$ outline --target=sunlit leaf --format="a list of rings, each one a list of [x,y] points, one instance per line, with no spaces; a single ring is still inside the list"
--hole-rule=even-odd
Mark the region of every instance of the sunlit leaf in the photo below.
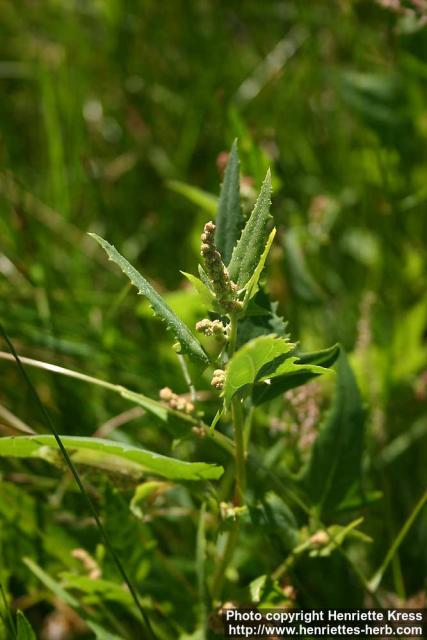
[[[17,615],[17,634],[16,636],[17,640],[36,640],[36,637],[32,628],[30,624],[22,612],[18,610]]]
[[[217,197],[194,186],[178,181],[167,181],[167,185],[170,189],[183,196],[188,200],[211,215],[214,215],[216,211],[218,203]]]
[[[146,475],[155,475],[174,480],[199,480],[218,479],[223,473],[222,467],[198,462],[193,463],[171,458],[126,444],[94,438],[61,436],[61,440],[68,451],[74,463],[92,466],[110,472],[126,474],[136,478],[140,478]],[[62,457],[53,436],[47,435],[38,436],[0,437],[0,456],[6,457],[29,458],[39,458],[56,465],[62,465]]]
[[[246,285],[245,300],[246,303],[252,299],[259,289],[259,280],[261,276],[263,270],[273,241],[276,234],[276,228],[273,228],[268,238],[263,252],[261,256],[257,266],[251,277]]]
[[[200,296],[204,304],[209,308],[213,308],[215,300],[215,297],[212,291],[202,280],[191,274],[183,271],[181,272],[189,281],[193,286]]]
[[[222,256],[223,261],[225,265],[229,265],[233,251],[238,239],[243,221],[240,205],[240,187],[239,164],[237,145],[236,139],[232,145],[225,173],[218,205],[218,209],[216,219],[215,243]]]
[[[233,252],[229,267],[229,271],[231,279],[238,284],[239,288],[243,288],[247,284],[254,272],[259,262],[264,251],[269,233],[268,224],[271,218],[269,211],[271,202],[271,176],[270,171],[268,171],[255,206],[243,230],[240,238]]]
[[[207,364],[209,360],[201,345],[185,324],[180,320],[170,308],[161,296],[152,286],[112,245],[96,234],[91,235],[101,246],[106,252],[110,260],[116,263],[137,289],[139,294],[147,297],[154,311],[166,324],[169,329],[181,346],[181,350],[194,360]]]
[[[295,366],[280,375],[276,375],[270,378],[268,383],[257,383],[254,387],[252,397],[254,404],[258,405],[270,400],[284,393],[290,389],[295,388],[304,384],[313,378],[324,373],[326,369],[332,366],[338,357],[340,348],[338,344],[329,348],[317,352],[297,354],[297,358],[293,362]]]
[[[289,353],[295,348],[294,344],[289,342],[283,338],[279,338],[274,335],[261,336],[247,343],[234,354],[227,366],[224,385],[224,398],[226,406],[230,404],[232,397],[238,392],[247,393],[250,387],[254,384],[258,377],[262,377],[264,367],[276,359]]]

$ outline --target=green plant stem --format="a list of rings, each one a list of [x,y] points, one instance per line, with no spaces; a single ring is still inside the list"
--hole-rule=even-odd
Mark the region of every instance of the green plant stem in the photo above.
[[[243,410],[241,400],[236,397],[234,397],[232,401],[232,419],[234,432],[235,450],[236,476],[236,486],[235,503],[239,505],[243,504],[245,500],[246,480],[246,460],[244,440],[244,421]]]
[[[19,358],[22,363],[34,367],[43,369],[48,371],[84,381],[117,392],[119,386],[97,378],[69,369],[60,366],[45,362],[25,357],[19,355]],[[14,362],[15,360],[12,354],[6,352],[0,351],[0,359],[8,360]]]
[[[224,552],[218,565],[215,572],[212,587],[212,599],[214,603],[219,601],[221,594],[227,568],[233,557],[235,548],[238,542],[240,525],[237,518],[232,529],[228,534]]]
[[[247,450],[249,445],[251,433],[253,414],[254,416],[254,408],[252,405],[247,413],[245,420],[243,432],[245,450]]]
[[[400,545],[403,541],[417,517],[427,502],[427,492],[426,490],[415,506],[409,517],[404,524],[394,541],[385,557],[383,563],[368,583],[371,591],[376,591],[379,586],[387,568],[392,560]]]
[[[235,313],[230,315],[230,329],[228,345],[227,353],[229,358],[233,355],[236,348],[237,336],[237,329],[238,323],[237,316]]]
[[[232,401],[232,405],[231,409],[234,434],[235,450],[236,472],[236,491],[235,500],[237,505],[243,504],[246,485],[246,457],[245,452],[244,429],[245,422],[241,400],[235,396]],[[230,359],[233,354],[236,347],[238,318],[236,312],[229,317],[231,323],[228,350],[228,355]]]
[[[191,396],[191,400],[194,404],[197,398],[196,395],[196,390],[192,382],[188,367],[185,358],[181,354],[177,354],[181,369],[186,383],[189,389]]]
[[[200,613],[200,624],[202,631],[202,638],[205,640],[207,629],[207,619],[208,621],[205,582],[206,580],[206,528],[205,524],[206,508],[206,504],[204,501],[201,507],[197,532],[196,547],[196,564],[197,582]]]
[[[236,506],[242,505],[245,501],[246,479],[246,461],[244,435],[244,430],[245,422],[241,400],[235,396],[232,401],[231,411],[234,435],[236,475],[235,497],[234,501]],[[223,555],[217,567],[214,577],[212,589],[212,597],[215,602],[220,598],[227,568],[232,560],[237,543],[239,538],[240,526],[239,520],[237,516],[232,530],[229,532]],[[228,354],[229,358],[233,355],[236,346],[237,332],[237,315],[232,313],[228,349]]]

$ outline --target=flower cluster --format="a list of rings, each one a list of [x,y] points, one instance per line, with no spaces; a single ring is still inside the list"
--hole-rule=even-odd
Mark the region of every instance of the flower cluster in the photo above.
[[[231,280],[227,269],[222,260],[221,254],[216,247],[214,237],[216,227],[213,222],[207,222],[204,227],[204,231],[201,236],[201,254],[204,259],[204,265],[212,286],[216,298],[221,307],[228,313],[232,313],[241,310],[242,306],[242,302],[238,300],[237,295],[238,288],[236,284]]]
[[[225,371],[221,369],[216,369],[213,373],[211,384],[215,389],[221,390],[223,387],[225,379]]]
[[[102,576],[100,568],[95,560],[85,549],[81,548],[77,548],[72,550],[72,556],[77,559],[81,562],[88,573],[88,577],[93,580],[98,580]]]
[[[193,403],[189,401],[184,397],[180,396],[172,391],[169,387],[165,387],[159,391],[159,395],[160,399],[167,403],[171,409],[183,412],[187,414],[191,414],[194,413],[195,408]]]
[[[283,415],[279,418],[274,419],[271,426],[274,430],[283,432],[293,446],[295,446],[302,458],[305,459],[318,433],[318,425],[321,418],[324,401],[321,385],[315,381],[301,387],[287,391],[283,396],[287,402],[287,409]]]
[[[427,0],[407,0],[407,3],[403,0],[376,0],[377,4],[395,13],[395,14],[409,18],[415,21],[416,26],[423,27],[427,22]]]
[[[196,323],[196,331],[203,334],[207,336],[213,336],[220,340],[224,338],[225,334],[225,328],[223,324],[220,320],[214,320],[212,321],[206,318]]]

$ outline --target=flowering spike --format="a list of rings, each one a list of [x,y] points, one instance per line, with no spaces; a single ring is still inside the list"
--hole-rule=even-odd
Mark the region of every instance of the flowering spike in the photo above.
[[[221,255],[216,246],[214,238],[216,225],[212,222],[207,222],[204,227],[204,231],[201,236],[201,254],[204,259],[205,268],[218,302],[228,314],[242,309],[242,303],[237,298],[237,293],[238,287],[230,278],[228,271],[222,260]]]

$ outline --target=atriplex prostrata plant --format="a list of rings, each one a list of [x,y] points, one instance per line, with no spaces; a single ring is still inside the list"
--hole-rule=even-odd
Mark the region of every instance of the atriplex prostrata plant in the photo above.
[[[206,309],[194,328],[184,324],[150,283],[108,242],[94,233],[94,238],[143,295],[171,333],[189,391],[183,396],[168,388],[160,389],[158,401],[126,388],[59,367],[21,357],[23,365],[37,366],[105,387],[143,408],[181,441],[192,444],[184,450],[194,458],[207,452],[209,462],[192,462],[157,454],[119,440],[60,436],[72,461],[80,469],[84,465],[108,472],[113,483],[118,473],[129,478],[136,486],[130,506],[133,517],[142,519],[149,501],[179,484],[186,488],[198,509],[194,538],[198,599],[191,619],[200,639],[209,636],[208,613],[220,608],[227,599],[239,604],[272,605],[307,604],[297,567],[308,558],[339,554],[369,597],[373,600],[390,556],[371,581],[366,580],[342,546],[348,537],[360,544],[370,540],[357,529],[363,519],[353,517],[372,497],[361,490],[360,475],[363,440],[363,411],[356,383],[344,353],[336,346],[305,354],[289,337],[286,326],[266,292],[262,279],[267,257],[275,235],[270,212],[271,178],[268,172],[253,210],[245,221],[240,206],[238,144],[233,144],[224,177],[215,224],[208,220],[201,235],[201,261],[197,275],[184,274],[193,285]],[[298,470],[288,468],[282,441],[266,438],[264,408],[279,405],[275,413],[280,415],[285,393],[327,372],[336,382],[333,404],[305,460]],[[52,435],[27,435],[0,439],[0,456],[39,458],[53,464],[62,463]],[[165,621],[166,614],[142,581],[136,585],[141,596],[150,596],[149,615],[156,634],[165,638],[172,628],[176,638],[187,637],[179,619]],[[92,611],[88,611],[60,585],[56,592],[83,616],[99,638],[105,637]],[[31,559],[25,560],[28,567],[50,589],[54,583]],[[266,544],[265,558],[258,548]],[[251,566],[263,568],[254,575]],[[336,362],[336,376],[329,368]],[[253,553],[261,555],[254,563]]]

